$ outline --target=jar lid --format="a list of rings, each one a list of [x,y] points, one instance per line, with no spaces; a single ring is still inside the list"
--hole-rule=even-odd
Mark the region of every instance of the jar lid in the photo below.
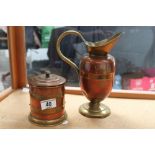
[[[29,77],[28,81],[30,85],[37,86],[56,86],[64,84],[66,81],[66,79],[62,77],[55,74],[52,74],[48,71],[46,71],[45,74],[41,74]]]

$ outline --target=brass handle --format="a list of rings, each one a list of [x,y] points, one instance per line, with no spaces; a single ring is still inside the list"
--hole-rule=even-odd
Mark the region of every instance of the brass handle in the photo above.
[[[80,37],[81,37],[81,38],[85,43],[86,41],[80,33],[74,30],[69,30],[64,32],[59,36],[59,37],[57,41],[56,46],[57,52],[61,59],[75,69],[78,74],[79,74],[79,69],[77,65],[68,58],[63,55],[60,49],[60,44],[62,40],[63,40],[65,36],[70,35],[76,35]]]

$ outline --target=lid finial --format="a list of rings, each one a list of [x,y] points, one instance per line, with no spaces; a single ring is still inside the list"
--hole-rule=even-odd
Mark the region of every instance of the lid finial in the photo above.
[[[45,71],[45,77],[48,78],[50,77],[50,71]]]

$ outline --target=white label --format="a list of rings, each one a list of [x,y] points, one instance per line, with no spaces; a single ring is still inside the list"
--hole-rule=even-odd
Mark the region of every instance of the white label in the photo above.
[[[41,107],[42,110],[54,108],[56,107],[56,99],[54,98],[55,99],[51,99],[40,101]]]

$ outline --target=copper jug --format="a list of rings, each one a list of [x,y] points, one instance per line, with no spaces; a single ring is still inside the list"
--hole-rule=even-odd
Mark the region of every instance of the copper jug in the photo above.
[[[57,44],[56,43],[57,52],[60,58],[76,70],[79,76],[80,84],[81,89],[83,93],[87,98],[90,102],[88,103],[84,103],[84,104],[80,106],[79,111],[81,114],[87,117],[96,118],[104,118],[110,115],[110,109],[106,106],[100,102],[108,96],[109,96],[110,92],[111,92],[114,80],[115,70],[115,61],[114,57],[109,54],[109,53],[117,41],[121,34],[122,33],[118,33],[111,37],[112,38],[101,40],[103,41],[95,42],[89,42],[85,40],[81,33],[73,30],[69,30],[64,32],[58,37]],[[69,59],[64,56],[61,51],[60,46],[61,42],[66,35],[76,35],[80,37],[82,37],[81,38],[85,44],[89,55],[83,57],[80,63],[80,67],[78,69],[78,66]]]

